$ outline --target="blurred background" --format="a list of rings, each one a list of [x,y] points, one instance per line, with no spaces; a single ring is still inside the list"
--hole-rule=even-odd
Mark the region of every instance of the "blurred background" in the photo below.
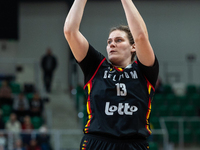
[[[67,42],[64,37],[63,28],[66,16],[74,0],[0,0],[0,16],[1,20],[0,27],[0,97],[1,104],[0,119],[0,148],[11,150],[24,146],[35,149],[39,147],[43,150],[78,150],[80,141],[82,136],[82,129],[86,120],[85,95],[83,91],[83,75],[80,68],[76,63],[71,53]],[[200,1],[196,0],[133,0],[146,23],[148,29],[150,41],[160,64],[160,69],[159,78],[156,87],[156,93],[152,103],[151,123],[153,132],[149,139],[151,150],[200,150],[200,82],[199,78],[200,74]],[[127,24],[123,9],[119,0],[88,0],[81,25],[80,30],[90,43],[99,51],[107,57],[106,48],[108,33],[111,27],[123,24]],[[44,85],[43,69],[41,65],[42,59],[48,48],[51,50],[57,61],[57,65],[52,78],[51,90],[47,91]]]

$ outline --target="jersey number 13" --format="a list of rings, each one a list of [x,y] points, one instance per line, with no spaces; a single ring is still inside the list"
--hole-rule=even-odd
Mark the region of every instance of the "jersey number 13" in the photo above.
[[[123,83],[116,83],[115,86],[116,84],[117,96],[126,96],[127,94],[126,85]]]

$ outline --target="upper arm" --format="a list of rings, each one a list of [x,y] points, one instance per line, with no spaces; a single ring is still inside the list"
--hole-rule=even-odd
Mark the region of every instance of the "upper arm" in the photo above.
[[[121,0],[126,16],[129,27],[133,36],[135,42],[136,54],[142,64],[146,66],[151,66],[154,64],[155,58],[154,53],[148,38],[148,33],[145,22],[134,4],[132,0]]]
[[[148,35],[143,35],[140,37],[137,38],[139,39],[135,39],[136,54],[141,63],[146,66],[153,66],[153,65],[155,61],[155,55],[153,49],[147,36]]]
[[[89,45],[88,41],[86,39],[80,32],[81,31],[78,31],[74,32],[68,32],[70,33],[65,32],[65,37],[68,42],[68,43],[73,54],[75,58],[78,62],[82,61],[85,57],[88,51]]]

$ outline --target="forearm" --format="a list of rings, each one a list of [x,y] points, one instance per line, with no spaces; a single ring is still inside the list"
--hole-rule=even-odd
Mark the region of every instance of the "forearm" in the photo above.
[[[121,0],[125,13],[129,27],[133,36],[136,41],[140,36],[141,35],[145,35],[148,39],[148,34],[146,26],[144,21],[142,17],[136,7],[132,1],[133,0]]]
[[[82,18],[84,10],[87,0],[75,0],[68,14],[65,22],[64,29],[65,32],[69,32],[70,30],[70,32],[79,30],[80,25]]]
[[[85,37],[83,36],[79,30],[80,25],[82,18],[84,10],[87,0],[75,0],[67,16],[64,27],[64,33],[66,40],[67,40],[71,50],[75,58],[78,62],[82,61],[86,55],[88,50],[89,44]]]
[[[151,66],[153,65],[155,60],[155,56],[151,45],[149,39],[147,30],[146,25],[142,17],[132,1],[133,0],[121,0],[126,16],[127,21],[131,32],[135,42],[136,53],[137,57],[143,65],[147,66]]]

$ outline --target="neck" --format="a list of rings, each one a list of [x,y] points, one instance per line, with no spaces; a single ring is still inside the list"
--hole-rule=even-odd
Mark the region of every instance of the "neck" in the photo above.
[[[129,64],[123,65],[117,65],[113,64],[111,65],[118,68],[122,68],[123,69],[127,67],[127,66],[131,64],[130,62]]]
[[[111,62],[112,66],[114,66],[118,68],[126,68],[128,65],[134,63],[128,58],[122,61],[113,61]]]

